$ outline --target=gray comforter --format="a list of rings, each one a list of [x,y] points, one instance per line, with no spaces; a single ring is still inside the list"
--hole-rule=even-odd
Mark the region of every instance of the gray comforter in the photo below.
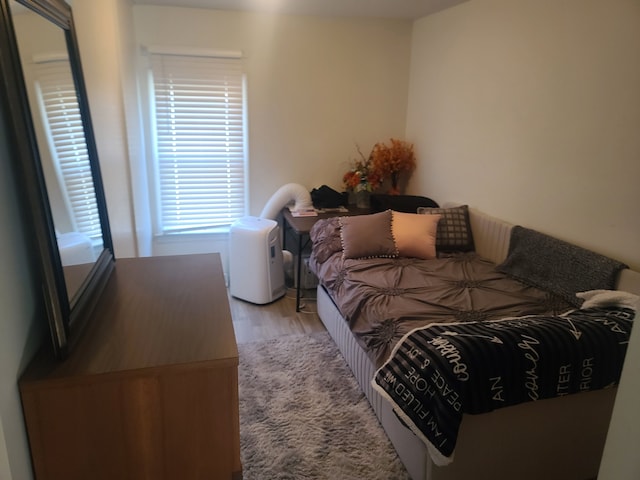
[[[371,359],[379,366],[386,360],[397,342],[410,330],[436,322],[441,323],[495,320],[506,317],[528,315],[555,315],[569,310],[571,306],[559,297],[515,280],[497,271],[494,264],[472,252],[443,255],[431,260],[422,260],[411,258],[378,258],[353,260],[343,258],[338,218],[318,220],[311,231],[312,251],[309,265],[329,293],[362,347],[367,351]]]

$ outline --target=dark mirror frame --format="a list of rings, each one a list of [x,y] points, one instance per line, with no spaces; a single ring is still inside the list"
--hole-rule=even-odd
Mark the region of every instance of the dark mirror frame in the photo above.
[[[79,49],[70,6],[64,0],[15,0],[64,30],[72,73],[74,77],[90,161],[103,238],[103,250],[73,299],[69,299],[41,162],[18,49],[9,0],[0,0],[0,63],[3,84],[1,90],[3,109],[7,111],[13,130],[12,161],[21,181],[20,186],[32,218],[34,245],[41,264],[42,287],[47,313],[54,353],[59,358],[64,358],[72,349],[114,267],[115,260],[103,186],[99,166],[96,146],[80,59]]]

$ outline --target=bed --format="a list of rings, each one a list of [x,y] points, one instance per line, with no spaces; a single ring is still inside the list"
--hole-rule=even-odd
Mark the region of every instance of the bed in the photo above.
[[[344,356],[412,478],[430,480],[474,478],[538,478],[587,479],[596,477],[615,396],[615,385],[621,369],[633,315],[633,296],[623,296],[622,305],[614,305],[613,319],[583,319],[592,309],[579,308],[593,299],[576,297],[575,292],[601,292],[610,299],[613,288],[636,294],[640,291],[640,275],[617,262],[527,229],[507,223],[462,205],[444,209],[421,209],[421,215],[387,211],[375,215],[321,220],[311,231],[313,249],[309,265],[318,277],[318,314]],[[481,351],[480,356],[495,357],[497,352],[474,347],[474,342],[494,337],[508,338],[515,329],[540,325],[547,331],[552,322],[585,338],[604,338],[596,329],[590,334],[580,321],[605,327],[612,335],[610,351],[596,353],[608,357],[604,371],[592,376],[590,362],[574,374],[574,388],[561,392],[557,377],[554,395],[544,391],[543,378],[532,383],[532,365],[552,357],[534,352],[521,331],[514,345],[524,359],[520,395],[503,393],[503,385],[494,381],[492,394],[505,405],[465,403],[463,409],[449,387],[439,389],[440,400],[460,413],[460,425],[453,425],[447,448],[441,449],[439,429],[436,441],[424,433],[425,425],[433,430],[438,421],[426,416],[434,389],[427,387],[424,378],[441,387],[451,380],[415,374],[421,367],[434,361],[420,357],[401,374],[405,381],[400,395],[393,396],[394,385],[384,389],[385,380],[393,377],[386,368],[404,350],[404,362],[410,355],[415,335],[432,335],[425,340],[458,377],[464,377],[477,362],[461,361],[457,348],[466,343],[472,352]],[[559,371],[568,361],[564,356],[549,368]],[[416,400],[417,391],[426,392],[426,397]],[[404,384],[415,387],[412,392],[404,391]],[[427,420],[416,426],[416,416]],[[400,406],[402,396],[411,400]]]

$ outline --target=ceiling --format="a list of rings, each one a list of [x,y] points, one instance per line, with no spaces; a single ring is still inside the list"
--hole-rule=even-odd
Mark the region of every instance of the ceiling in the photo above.
[[[277,13],[342,17],[369,17],[407,19],[416,19],[464,2],[469,0],[132,0],[135,5],[156,5],[190,7],[207,8],[229,10],[244,10]]]

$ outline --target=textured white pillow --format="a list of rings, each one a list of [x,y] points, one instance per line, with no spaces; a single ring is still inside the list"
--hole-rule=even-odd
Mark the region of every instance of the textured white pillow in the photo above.
[[[638,302],[640,298],[639,296],[628,292],[615,290],[592,290],[588,291],[580,292],[575,293],[577,297],[585,300],[580,308],[582,309],[598,307],[615,306],[630,308],[636,310]]]

